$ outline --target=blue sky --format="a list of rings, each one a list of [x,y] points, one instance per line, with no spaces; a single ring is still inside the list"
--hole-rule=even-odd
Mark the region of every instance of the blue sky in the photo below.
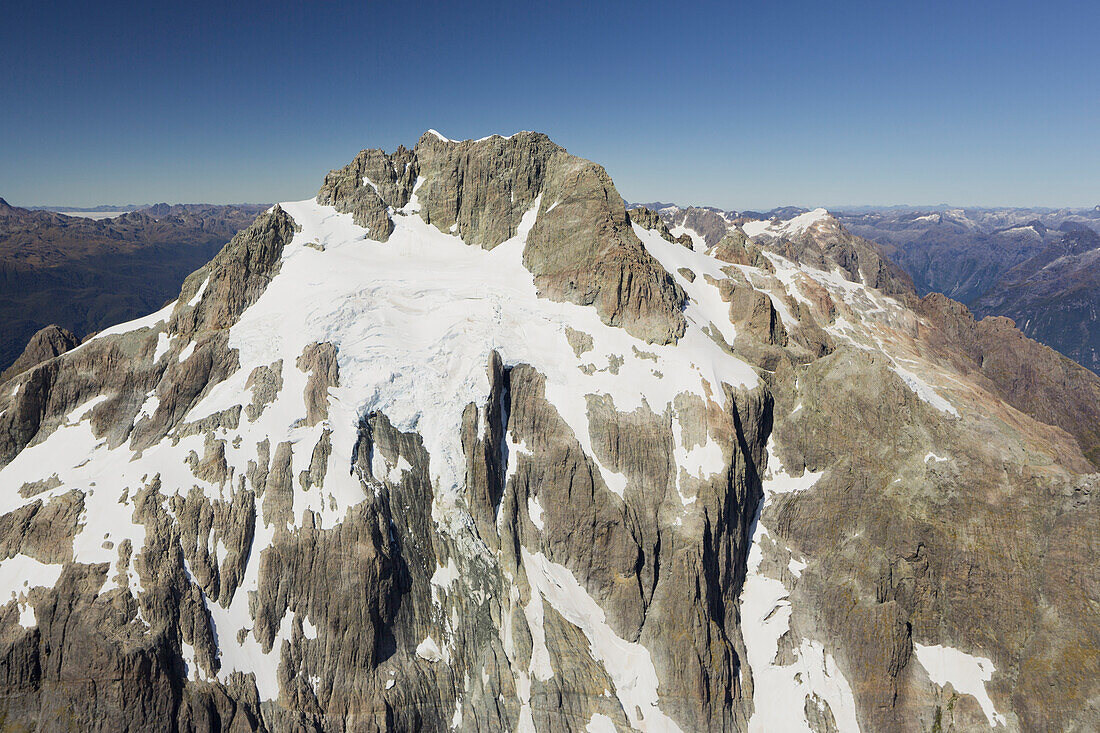
[[[360,148],[410,146],[430,126],[455,139],[534,128],[573,152],[604,164],[624,197],[753,209],[782,205],[919,204],[1092,206],[1100,201],[1100,8],[1095,3],[965,2],[488,3],[61,3],[12,1],[0,26],[0,140],[0,196],[19,205],[199,201],[267,201],[305,198],[315,193],[325,172],[348,162]]]

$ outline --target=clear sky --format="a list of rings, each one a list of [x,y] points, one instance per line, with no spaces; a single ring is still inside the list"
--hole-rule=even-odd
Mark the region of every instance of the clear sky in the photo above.
[[[348,162],[360,148],[411,146],[429,126],[454,139],[531,129],[543,131],[572,152],[604,164],[626,199],[708,204],[730,208],[767,208],[777,205],[919,204],[1092,206],[1100,202],[1100,4],[1089,2],[887,2],[538,2],[343,3],[161,2],[70,3],[7,1],[0,28],[0,196],[20,205],[173,202],[264,202],[305,198],[315,193],[325,172]]]

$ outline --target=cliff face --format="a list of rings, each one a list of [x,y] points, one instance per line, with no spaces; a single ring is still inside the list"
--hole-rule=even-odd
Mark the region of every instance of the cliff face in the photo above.
[[[824,225],[794,238],[736,232],[712,246],[686,244],[640,212],[629,216],[605,172],[532,133],[453,143],[429,132],[413,150],[367,151],[327,177],[317,199],[274,206],[187,280],[173,304],[18,373],[0,387],[0,591],[1,707],[7,724],[29,728],[236,730],[895,730],[1088,727],[1096,718],[1095,550],[1087,539],[1098,517],[1090,465],[1074,438],[975,368],[960,312],[918,309],[910,287],[855,242]]]

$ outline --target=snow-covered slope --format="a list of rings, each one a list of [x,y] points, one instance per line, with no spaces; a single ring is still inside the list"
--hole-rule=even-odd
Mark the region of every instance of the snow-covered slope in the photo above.
[[[949,352],[933,350],[905,287],[881,288],[828,239],[776,246],[828,222],[823,210],[744,229],[748,240],[688,248],[630,222],[612,206],[613,239],[590,239],[577,211],[595,217],[613,192],[596,167],[529,133],[458,143],[428,132],[414,151],[362,156],[319,200],[284,203],[266,214],[186,283],[178,300],[149,317],[121,325],[3,385],[0,513],[7,559],[0,560],[0,594],[12,599],[1,616],[9,657],[47,670],[22,687],[7,683],[11,719],[105,727],[205,726],[243,729],[778,730],[879,730],[902,718],[931,723],[949,690],[957,726],[1022,726],[1005,669],[1016,649],[969,631],[957,612],[891,596],[891,613],[908,614],[900,627],[843,626],[885,600],[864,598],[867,569],[846,565],[858,547],[866,558],[897,551],[872,512],[830,553],[820,527],[790,520],[802,500],[886,477],[884,493],[944,491],[989,465],[1043,465],[1044,482],[1067,482],[1086,465],[1070,439],[1003,404]],[[580,284],[592,251],[633,263],[618,282]],[[136,697],[103,689],[83,699],[70,670],[142,690]],[[875,415],[846,412],[849,393],[883,405]],[[460,188],[505,176],[511,194]],[[923,557],[953,558],[958,538],[943,539]],[[102,662],[57,662],[62,647],[69,657],[106,649]],[[905,658],[869,671],[864,660],[899,650]],[[976,563],[999,573],[1002,561],[975,550]],[[940,565],[929,565],[926,583],[945,588]],[[892,685],[898,703],[882,709],[876,696]],[[977,657],[982,678],[955,675]],[[847,602],[830,590],[846,572]],[[918,517],[906,516],[897,525],[917,535]],[[653,329],[655,319],[676,317],[684,325]],[[468,174],[478,164],[497,171],[496,178]],[[1002,502],[1016,501],[1011,482],[999,489]],[[663,311],[664,298],[681,298],[673,316]],[[547,241],[564,264],[537,251]]]

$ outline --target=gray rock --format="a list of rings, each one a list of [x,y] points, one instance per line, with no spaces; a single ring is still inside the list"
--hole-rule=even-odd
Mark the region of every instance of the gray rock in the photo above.
[[[0,385],[13,377],[78,346],[80,342],[74,334],[66,329],[56,325],[49,325],[36,332],[31,338],[23,352],[10,367],[0,373]]]
[[[645,207],[639,207],[628,210],[627,214],[631,222],[649,230],[655,230],[665,239],[670,242],[675,243],[690,249],[694,249],[694,243],[689,235],[683,234],[678,237],[673,237],[667,226],[658,213]]]

